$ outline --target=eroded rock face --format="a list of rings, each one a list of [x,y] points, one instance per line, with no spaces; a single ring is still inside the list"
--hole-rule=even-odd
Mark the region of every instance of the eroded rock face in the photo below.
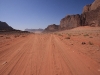
[[[0,20],[0,31],[8,31],[15,30],[13,28],[9,26],[6,22],[1,22]]]
[[[97,8],[97,9],[89,11],[90,12],[86,12],[81,15],[82,23],[83,27],[84,25],[88,26],[86,25],[91,26],[100,26],[100,7]]]
[[[100,5],[100,0],[96,0],[92,3],[91,8],[91,10],[93,10],[97,9]]]
[[[84,6],[82,14],[83,13],[90,11],[91,11],[91,4]]]
[[[50,25],[43,31],[46,32],[51,32],[59,30],[59,25],[53,24],[51,25]]]
[[[81,16],[82,24],[83,25],[96,26],[100,26],[100,0],[96,0],[90,5],[88,5],[83,8],[83,12]]]
[[[67,29],[74,28],[80,26],[100,26],[100,0],[95,0],[92,4],[84,6],[83,11],[81,15],[77,14],[78,15],[69,15],[61,20],[60,23],[60,28],[63,29]]]
[[[69,15],[64,18],[60,21],[60,28],[63,29],[69,29],[74,28],[80,26],[81,22],[80,15],[78,14],[76,15]]]
[[[61,18],[60,25],[61,26],[51,25],[46,28],[46,30],[54,31],[58,29],[59,30],[69,29],[74,28],[80,26],[100,26],[100,0],[95,0],[93,3],[88,5],[84,6],[83,11],[81,15],[78,14],[74,15],[69,15],[62,19]]]
[[[93,3],[88,5],[84,6],[83,11],[83,13],[88,12],[94,10],[96,10],[99,6],[100,8],[100,0],[95,0]]]

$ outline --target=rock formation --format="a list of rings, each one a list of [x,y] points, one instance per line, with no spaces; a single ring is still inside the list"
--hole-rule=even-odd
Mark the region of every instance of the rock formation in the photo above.
[[[88,12],[94,10],[96,10],[99,6],[100,8],[100,0],[95,0],[93,3],[88,5],[84,6],[83,11],[83,13]]]
[[[95,0],[93,3],[87,6],[86,6],[83,8],[83,12],[81,16],[82,24],[83,25],[96,26],[100,26],[100,0]]]
[[[100,0],[95,0],[92,4],[84,6],[83,11],[81,15],[74,15],[74,18],[73,15],[68,15],[68,17],[66,17],[64,19],[61,20],[60,25],[61,28],[66,28],[66,29],[70,29],[71,27],[73,28],[78,26],[100,26]],[[68,17],[70,18],[68,19]],[[70,16],[70,17],[69,17]]]
[[[82,14],[83,13],[90,11],[91,11],[91,4],[84,6]]]
[[[74,15],[67,15],[65,18],[61,19],[60,24],[59,26],[53,25],[48,26],[45,30],[46,31],[54,31],[68,29],[74,28],[80,26],[100,26],[100,0],[96,0],[91,4],[87,5],[83,7],[83,10],[81,15],[78,14]]]
[[[50,25],[43,31],[46,32],[53,32],[58,30],[59,29],[59,25],[53,24],[51,25]]]
[[[82,23],[79,25],[82,25],[85,26],[83,25],[87,26],[85,25],[92,26],[100,26],[100,7],[97,8],[97,9],[86,12],[81,15],[81,17]]]
[[[78,14],[76,15],[69,15],[64,18],[60,21],[60,29],[69,29],[74,28],[79,26],[81,22],[80,17],[80,15]]]
[[[91,8],[91,10],[94,10],[98,8],[99,6],[100,8],[100,0],[96,0],[92,3]]]
[[[15,30],[5,22],[1,22],[0,20],[0,31],[10,31]]]

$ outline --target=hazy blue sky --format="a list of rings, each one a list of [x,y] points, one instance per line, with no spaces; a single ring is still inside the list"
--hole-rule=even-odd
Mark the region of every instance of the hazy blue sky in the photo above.
[[[53,24],[60,24],[60,20],[64,17],[69,14],[81,14],[82,10],[84,5],[90,4],[95,0],[0,0],[0,21],[2,21],[6,22],[11,26],[16,29],[19,29],[24,30],[26,28],[46,28],[48,25]]]

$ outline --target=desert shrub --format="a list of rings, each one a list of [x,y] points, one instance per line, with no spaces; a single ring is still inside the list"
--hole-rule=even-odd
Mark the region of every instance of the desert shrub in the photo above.
[[[1,37],[3,37],[3,35],[0,36]]]
[[[59,34],[57,35],[61,36],[63,35]]]
[[[12,39],[10,37],[6,37],[6,39]]]
[[[22,37],[25,37],[25,35],[22,35]]]
[[[70,37],[66,37],[65,39],[70,39]]]
[[[93,43],[89,41],[89,45],[95,45]]]
[[[57,35],[57,33],[53,33],[56,35]]]
[[[82,34],[77,34],[80,35]]]
[[[88,38],[92,38],[94,37],[90,37]]]
[[[89,34],[85,34],[84,36],[89,36]]]
[[[97,36],[99,35],[98,33]]]
[[[72,34],[68,34],[69,38],[71,35]]]
[[[85,45],[87,43],[83,42],[82,41],[82,45]]]
[[[21,35],[15,35],[14,37],[16,38],[20,36]]]

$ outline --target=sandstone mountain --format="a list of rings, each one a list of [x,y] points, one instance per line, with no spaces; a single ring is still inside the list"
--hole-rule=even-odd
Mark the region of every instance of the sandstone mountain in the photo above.
[[[100,8],[100,0],[95,0],[93,3],[88,5],[84,6],[83,11],[83,13],[88,12],[94,10],[96,10],[99,6]]]
[[[81,15],[81,19],[82,21],[81,25],[85,25],[94,26],[100,26],[100,7],[97,8],[97,9],[86,12]]]
[[[46,28],[45,28],[44,32],[53,32],[59,30],[59,25],[53,24],[50,25]]]
[[[5,22],[1,22],[0,20],[0,31],[10,31],[15,30]]]
[[[60,29],[69,29],[74,28],[79,26],[81,22],[80,17],[80,15],[78,14],[76,15],[69,15],[62,19],[61,18],[60,25]]]
[[[95,26],[93,27],[98,26],[100,26],[100,0],[95,0],[93,3],[85,6],[83,8],[82,14],[78,15],[80,14],[72,15],[68,15],[62,19],[61,19],[59,27],[58,25],[56,29],[55,25],[51,26],[53,25],[48,26],[45,30],[46,31],[54,31],[68,29],[74,28],[80,26]]]
[[[96,0],[92,3],[91,8],[91,10],[93,10],[97,9],[100,5],[100,0]]]

